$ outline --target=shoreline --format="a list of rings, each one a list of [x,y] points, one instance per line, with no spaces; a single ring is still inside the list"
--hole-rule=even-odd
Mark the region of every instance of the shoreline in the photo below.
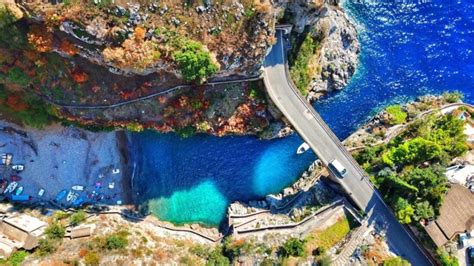
[[[120,130],[122,131],[116,131],[116,135],[118,148],[120,154],[120,158],[122,166],[123,166],[122,171],[122,175],[121,184],[123,192],[123,205],[131,205],[136,206],[133,200],[132,191],[132,183],[131,173],[132,175],[131,166],[131,159],[129,147],[129,138],[126,131]]]

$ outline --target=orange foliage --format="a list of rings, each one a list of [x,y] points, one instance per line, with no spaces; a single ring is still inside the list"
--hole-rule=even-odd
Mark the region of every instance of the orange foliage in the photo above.
[[[26,110],[28,108],[28,104],[25,102],[17,95],[12,94],[7,97],[7,101],[6,104],[13,110],[18,112]]]
[[[144,29],[140,27],[136,27],[134,31],[134,37],[136,42],[143,42],[145,37],[145,29]]]
[[[45,30],[38,25],[33,25],[27,35],[28,40],[31,45],[39,52],[48,52],[52,50],[53,42],[53,35],[49,32]]]
[[[87,249],[83,248],[81,249],[80,249],[79,253],[79,257],[83,258],[84,257],[87,255],[88,251]]]
[[[71,56],[72,56],[76,55],[79,51],[77,47],[72,44],[72,43],[68,41],[63,39],[60,44],[60,45],[59,49],[63,52]]]
[[[88,79],[88,75],[82,71],[76,70],[71,74],[73,80],[77,83],[83,83],[87,81]]]

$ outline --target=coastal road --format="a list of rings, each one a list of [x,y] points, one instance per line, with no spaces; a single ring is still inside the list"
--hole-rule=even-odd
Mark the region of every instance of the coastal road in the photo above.
[[[263,72],[264,80],[269,96],[290,122],[299,134],[312,149],[321,161],[326,165],[336,158],[347,170],[346,176],[338,180],[349,196],[359,207],[366,212],[369,218],[369,223],[375,223],[385,228],[386,232],[386,238],[390,246],[395,252],[408,260],[414,265],[432,265],[430,261],[411,234],[397,221],[392,212],[368,179],[365,173],[344,147],[339,140],[311,105],[301,96],[289,77],[288,66],[286,61],[287,39],[284,34],[286,29],[279,28],[276,34],[277,42],[265,59]]]

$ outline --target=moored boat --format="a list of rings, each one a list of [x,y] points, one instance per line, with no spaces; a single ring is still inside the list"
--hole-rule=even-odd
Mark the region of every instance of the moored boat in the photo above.
[[[15,195],[21,195],[23,191],[24,187],[23,189],[23,186],[22,186],[18,187],[19,188],[15,191]]]
[[[18,185],[18,183],[17,182],[13,182],[9,184],[5,190],[4,193],[9,193],[14,191]]]
[[[66,195],[67,194],[67,190],[63,189],[65,190],[61,190],[56,196],[55,201],[58,202],[62,200]]]
[[[305,142],[303,142],[298,148],[296,153],[299,154],[301,154],[305,152],[309,149],[310,149],[310,146]]]

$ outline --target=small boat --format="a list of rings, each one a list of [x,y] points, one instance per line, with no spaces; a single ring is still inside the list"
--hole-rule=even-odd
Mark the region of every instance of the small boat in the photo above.
[[[67,194],[67,190],[63,189],[65,190],[61,190],[56,196],[55,201],[58,202],[65,198]]]
[[[5,193],[9,193],[14,191],[18,185],[18,183],[16,182],[11,182],[7,187],[4,192]]]
[[[5,165],[6,163],[7,158],[7,154],[6,153],[2,153],[1,157],[2,161],[2,164]]]
[[[74,190],[79,191],[83,191],[84,190],[84,186],[79,185],[75,185],[71,187],[73,191]]]
[[[72,202],[72,205],[76,207],[81,205],[84,201],[84,198],[80,197],[76,199]]]
[[[115,185],[115,182],[110,182],[108,186],[109,189],[114,189]]]
[[[44,195],[45,191],[42,187],[38,192],[37,196],[38,194],[38,197],[42,197]]]
[[[12,154],[6,154],[6,161],[5,163],[7,166],[10,165],[12,160],[13,156]]]
[[[15,195],[21,195],[23,191],[24,187],[23,189],[23,186],[22,186],[18,187],[19,188],[15,191]]]
[[[70,190],[67,195],[66,200],[66,201],[70,202],[69,201],[73,200],[73,198],[75,193],[71,190]]]
[[[298,148],[296,153],[299,154],[301,154],[305,152],[309,149],[310,149],[310,146],[305,142],[303,142]]]
[[[24,165],[20,164],[15,164],[17,165],[12,165],[12,169],[17,171],[19,172],[24,170]]]
[[[119,174],[120,173],[120,169],[118,168],[116,168],[112,170],[112,173],[115,174]]]

